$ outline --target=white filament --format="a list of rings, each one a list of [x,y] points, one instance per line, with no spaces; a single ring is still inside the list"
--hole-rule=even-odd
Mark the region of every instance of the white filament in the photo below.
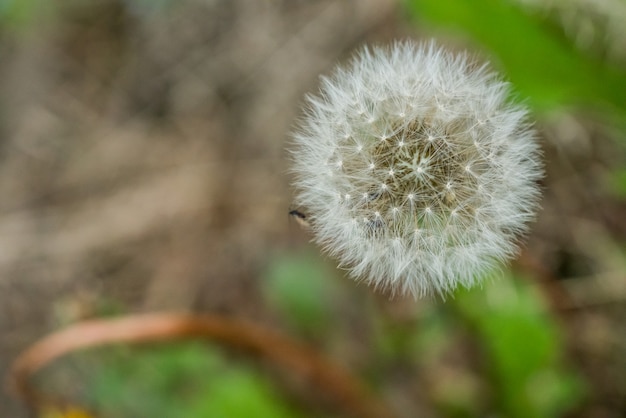
[[[319,96],[308,98],[307,112],[294,135],[292,151],[297,204],[306,210],[316,241],[356,278],[397,293],[419,295],[448,292],[460,285],[470,287],[487,271],[515,254],[517,237],[525,231],[536,210],[539,193],[537,181],[542,175],[539,150],[524,107],[507,102],[508,86],[484,66],[478,66],[465,56],[448,53],[432,43],[421,45],[405,42],[386,48],[365,48],[346,68],[338,68],[331,78],[323,78]]]

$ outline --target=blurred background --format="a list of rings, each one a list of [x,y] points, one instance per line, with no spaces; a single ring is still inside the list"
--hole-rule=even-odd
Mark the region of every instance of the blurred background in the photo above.
[[[352,372],[399,417],[624,417],[626,397],[626,3],[622,0],[402,0],[0,0],[0,375],[6,378],[11,362],[32,343],[50,332],[84,319],[157,311],[216,313],[251,321],[299,339]],[[445,300],[392,298],[349,280],[309,242],[310,237],[288,214],[291,201],[286,144],[307,92],[316,92],[319,78],[365,43],[381,44],[402,39],[434,39],[454,50],[468,50],[480,60],[489,61],[514,84],[515,98],[531,106],[544,153],[546,170],[541,213],[519,258],[479,289],[460,291]],[[12,418],[39,417],[346,417],[321,391],[262,360],[220,345],[185,342],[134,347],[117,345],[69,355],[37,373],[35,385],[74,404],[70,409],[22,404],[6,390],[0,391],[0,416]]]

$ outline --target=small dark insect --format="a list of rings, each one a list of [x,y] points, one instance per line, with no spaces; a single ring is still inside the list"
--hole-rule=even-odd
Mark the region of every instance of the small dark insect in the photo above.
[[[309,228],[310,226],[309,221],[308,223],[306,214],[294,209],[289,211],[289,215],[295,219],[301,226],[305,228]]]

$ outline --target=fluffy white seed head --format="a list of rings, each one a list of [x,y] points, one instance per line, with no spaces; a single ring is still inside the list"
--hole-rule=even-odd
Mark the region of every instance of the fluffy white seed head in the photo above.
[[[406,41],[387,48],[364,48],[347,67],[338,68],[330,78],[322,78],[320,95],[309,98],[306,114],[299,124],[291,149],[297,194],[295,203],[306,211],[317,242],[356,278],[397,293],[417,295],[448,292],[460,285],[471,287],[483,273],[515,254],[517,237],[525,231],[536,210],[539,193],[537,183],[542,174],[539,151],[524,108],[507,102],[508,86],[484,66],[477,65],[465,56],[448,53],[433,43],[419,46]]]

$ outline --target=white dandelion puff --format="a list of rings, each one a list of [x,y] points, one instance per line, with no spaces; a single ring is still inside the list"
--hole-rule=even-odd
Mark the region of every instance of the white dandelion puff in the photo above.
[[[434,43],[419,45],[407,42],[395,44],[389,48],[364,48],[347,67],[339,67],[330,78],[322,78],[320,95],[308,97],[307,111],[299,125],[291,148],[297,205],[306,211],[315,240],[354,277],[396,293],[419,295],[448,292],[461,285],[470,288],[484,273],[516,254],[518,239],[534,216],[539,196],[537,181],[543,176],[539,150],[524,107],[508,102],[509,88],[496,74],[460,55],[445,52]]]

